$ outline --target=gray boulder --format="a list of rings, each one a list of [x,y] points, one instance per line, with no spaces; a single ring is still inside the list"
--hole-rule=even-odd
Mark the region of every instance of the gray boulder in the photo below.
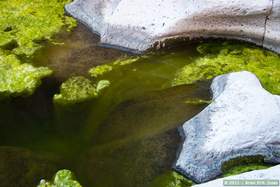
[[[223,163],[232,159],[247,156],[264,156],[265,162],[280,163],[280,96],[273,95],[263,89],[259,81],[255,75],[249,72],[244,71],[242,72],[232,73],[216,77],[213,81],[211,87],[213,94],[213,102],[200,113],[183,125],[183,132],[185,139],[179,156],[175,166],[176,170],[199,183],[211,180],[222,174],[221,170]]]
[[[280,20],[279,13],[279,1],[273,0],[231,0],[166,0],[154,0],[152,1],[138,0],[76,0],[74,2],[66,6],[67,12],[86,24],[95,32],[101,35],[101,43],[126,48],[137,51],[143,51],[153,46],[159,47],[164,44],[164,40],[178,37],[195,38],[200,37],[225,38],[245,40],[270,49],[280,52],[279,46],[280,32],[279,24]]]
[[[267,169],[259,170],[243,173],[239,175],[227,177],[215,180],[205,183],[197,185],[194,186],[197,187],[225,187],[224,182],[225,184],[229,182],[229,180],[242,180],[241,184],[245,182],[244,180],[266,180],[267,185],[258,185],[259,186],[279,186],[280,172],[280,165],[278,165]],[[270,185],[268,185],[268,184],[272,184]]]

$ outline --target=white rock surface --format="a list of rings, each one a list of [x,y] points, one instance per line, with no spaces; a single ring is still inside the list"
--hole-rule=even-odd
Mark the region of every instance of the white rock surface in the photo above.
[[[224,181],[227,180],[272,180],[276,183],[273,184],[277,184],[277,179],[278,181],[280,180],[280,165],[278,165],[267,169],[259,170],[243,173],[239,175],[227,177],[215,180],[205,183],[197,185],[194,186],[197,187],[223,187],[226,185],[223,185]],[[275,186],[279,186],[279,185],[273,185]],[[242,187],[241,185],[240,187]]]
[[[280,96],[273,95],[263,89],[259,81],[255,75],[244,70],[243,72],[232,73],[216,77],[213,81],[211,87],[213,94],[213,102],[200,113],[183,125],[183,133],[185,137],[181,152],[175,166],[176,170],[199,183],[208,181],[215,178],[221,174],[221,168],[223,163],[228,160],[244,156],[252,156],[259,155],[264,156],[266,162],[280,163]]]
[[[170,38],[183,37],[193,38],[200,37],[219,37],[245,40],[262,46],[265,40],[264,46],[274,50],[280,52],[279,45],[280,34],[279,23],[279,0],[181,0],[87,0],[75,0],[74,2],[66,6],[66,10],[72,15],[86,24],[94,31],[100,34],[101,38],[101,43],[122,47],[138,51],[143,51],[149,48],[153,45],[158,45],[160,41]]]

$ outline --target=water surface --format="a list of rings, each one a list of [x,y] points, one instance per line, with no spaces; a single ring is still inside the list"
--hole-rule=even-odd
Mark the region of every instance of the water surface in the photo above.
[[[209,88],[209,82],[200,82],[193,85],[187,85],[171,87],[171,82],[177,70],[197,58],[196,45],[189,45],[149,54],[141,58],[138,62],[118,68],[98,78],[110,80],[111,85],[98,99],[68,107],[62,107],[54,106],[52,102],[53,95],[58,92],[58,88],[61,82],[74,75],[81,75],[88,76],[88,69],[99,64],[109,63],[117,59],[132,55],[113,49],[102,48],[98,44],[98,37],[92,34],[83,26],[79,25],[71,34],[62,34],[57,37],[58,43],[63,41],[63,45],[49,45],[34,57],[34,64],[48,66],[56,72],[53,77],[46,79],[34,95],[28,98],[15,98],[1,101],[0,106],[1,117],[0,122],[0,186],[33,186],[38,183],[41,178],[50,178],[58,169],[65,168],[72,170],[76,175],[79,181],[86,187],[144,187],[160,175],[172,169],[181,140],[177,128],[203,109],[206,105],[188,104],[187,100],[196,98],[205,99],[210,99]]]

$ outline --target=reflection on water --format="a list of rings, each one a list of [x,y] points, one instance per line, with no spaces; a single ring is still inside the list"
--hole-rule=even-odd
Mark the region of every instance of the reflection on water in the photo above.
[[[59,36],[59,40],[66,44],[61,46],[49,46],[41,51],[35,58],[35,63],[39,65],[47,65],[55,70],[55,76],[45,81],[32,97],[26,98],[19,98],[1,101],[0,106],[0,160],[5,156],[5,163],[11,163],[10,166],[0,167],[0,186],[10,187],[17,181],[17,187],[24,186],[33,186],[38,183],[41,177],[49,177],[49,172],[61,168],[71,169],[85,187],[146,187],[157,176],[169,170],[174,162],[180,141],[180,137],[176,128],[184,122],[203,109],[205,105],[186,104],[186,100],[196,98],[209,100],[209,82],[200,82],[194,85],[187,85],[171,88],[171,81],[174,77],[175,72],[186,64],[192,62],[197,55],[195,51],[195,45],[151,54],[143,58],[136,63],[120,67],[98,78],[110,80],[111,84],[101,97],[93,101],[80,104],[67,108],[52,106],[52,96],[57,90],[58,83],[72,75],[85,75],[91,66],[110,62],[127,54],[111,49],[104,49],[97,46],[98,38],[87,31],[81,24],[72,34]],[[21,171],[20,180],[15,177],[8,177],[4,174],[8,169]],[[31,160],[43,160],[39,170],[36,163]],[[9,146],[13,151],[8,150],[3,146]],[[46,173],[42,172],[46,166]],[[53,167],[49,170],[48,165]]]
[[[74,75],[87,75],[88,71],[91,67],[109,62],[128,55],[128,54],[122,52],[115,49],[103,48],[99,46],[99,36],[92,34],[86,27],[79,23],[77,28],[75,28],[73,32],[64,32],[58,35],[55,39],[55,44],[50,44],[42,50],[35,56],[34,65],[47,66],[54,70],[56,78],[64,80]]]

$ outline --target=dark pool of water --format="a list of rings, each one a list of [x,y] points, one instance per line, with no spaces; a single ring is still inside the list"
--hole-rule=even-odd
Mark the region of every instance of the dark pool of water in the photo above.
[[[192,62],[197,55],[195,51],[195,45],[162,51],[147,56],[136,63],[121,67],[99,78],[110,80],[112,84],[99,99],[69,107],[57,107],[52,104],[52,95],[57,92],[59,84],[64,80],[73,75],[87,75],[88,69],[96,65],[107,63],[128,55],[122,52],[112,49],[105,49],[98,46],[98,37],[92,34],[83,26],[79,25],[72,34],[64,34],[58,37],[58,42],[64,41],[64,45],[48,46],[39,53],[34,60],[36,65],[45,65],[53,69],[55,73],[53,77],[46,79],[34,95],[28,98],[16,98],[0,101],[0,186],[30,187],[38,183],[41,178],[50,178],[58,169],[65,168],[72,170],[76,175],[79,181],[86,187],[144,187],[149,186],[150,182],[163,173],[170,171],[175,160],[181,141],[177,129],[181,125],[203,109],[205,105],[187,104],[186,100],[195,98],[210,99],[209,88],[209,82],[200,82],[194,85],[187,85],[175,87],[171,87],[171,82],[177,70],[186,64]]]

